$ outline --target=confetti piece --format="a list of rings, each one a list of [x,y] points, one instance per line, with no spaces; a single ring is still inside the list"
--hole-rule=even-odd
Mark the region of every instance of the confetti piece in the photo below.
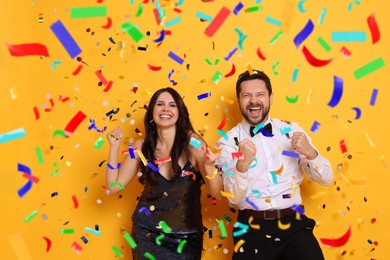
[[[362,78],[375,71],[385,66],[385,65],[384,61],[382,57],[379,58],[365,65],[354,71],[354,75],[356,79],[358,79]]]
[[[293,41],[297,49],[298,49],[301,44],[302,44],[304,40],[308,38],[313,31],[314,27],[314,26],[313,22],[309,19],[305,26],[295,37]]]
[[[335,247],[340,247],[346,244],[348,241],[351,235],[351,226],[349,226],[349,227],[345,234],[340,237],[341,238],[334,239],[330,239],[320,238],[320,240],[324,246]]]
[[[366,40],[366,33],[364,32],[332,32],[331,35],[331,40],[334,42],[365,42]]]
[[[286,101],[292,104],[296,103],[298,101],[299,95],[298,94],[294,97],[292,97],[286,96]]]
[[[72,228],[68,229],[61,229],[60,232],[62,234],[73,234],[74,233],[74,229]]]
[[[271,24],[279,27],[281,26],[281,22],[280,21],[268,16],[267,16],[265,20],[267,22]]]
[[[347,146],[346,148],[345,140],[341,140],[339,143],[341,151],[343,152],[341,153],[346,153],[347,151]]]
[[[299,153],[293,152],[287,150],[283,150],[282,152],[282,156],[283,155],[295,158],[299,158]]]
[[[222,77],[223,76],[221,72],[217,71],[216,71],[212,78],[212,80],[215,84],[219,84],[218,83]],[[209,92],[210,94],[211,97],[211,92]]]
[[[88,242],[88,239],[84,236],[82,236],[81,239],[84,243],[85,244],[89,243]]]
[[[225,61],[228,61],[234,54],[238,49],[238,47],[234,47],[225,57],[225,59],[224,57]]]
[[[42,44],[38,43],[25,43],[27,44],[22,44],[14,45],[6,44],[7,47],[9,52],[10,52],[11,56],[17,57],[30,56],[34,55],[41,56],[49,57],[49,53],[46,46]]]
[[[193,137],[191,137],[190,142],[191,145],[199,149],[200,149],[202,144],[201,141]]]
[[[220,191],[221,195],[227,198],[235,198],[234,194],[228,192]]]
[[[238,15],[238,14],[242,9],[244,6],[240,1],[235,7],[233,11],[234,15]]]
[[[76,115],[71,119],[65,128],[64,131],[66,135],[66,137],[68,137],[72,134],[74,133],[74,132],[77,128],[82,122],[86,117],[86,116],[82,111],[78,111]]]
[[[319,17],[318,24],[322,25],[320,24],[322,24],[327,11],[326,7],[325,9],[324,7],[321,12],[320,19]]]
[[[36,210],[34,211],[24,219],[24,223],[26,223],[30,221],[32,219],[38,215],[38,210]]]
[[[177,251],[180,255],[182,252],[183,248],[187,242],[188,241],[184,239],[184,240],[181,241],[177,249]]]
[[[262,7],[260,6],[251,6],[253,7],[249,7],[245,9],[245,12],[248,13],[252,12],[261,11],[262,9]]]
[[[167,224],[165,221],[160,221],[159,224],[159,228],[162,228],[165,233],[171,233],[172,231],[172,230]]]
[[[22,198],[29,192],[32,187],[33,184],[32,175],[31,169],[28,166],[18,163],[18,171],[21,172],[28,174],[28,177],[29,175],[28,181],[23,187],[18,190],[18,194],[20,198]]]
[[[134,240],[127,231],[123,236],[133,250],[135,248],[137,247],[137,243]]]
[[[175,18],[166,22],[165,23],[165,27],[168,28],[180,22],[181,21],[181,17],[179,16]]]
[[[313,123],[313,124],[310,130],[311,132],[316,133],[318,132],[320,125],[320,123],[315,120]]]
[[[368,26],[370,30],[372,40],[372,44],[373,44],[377,43],[380,39],[380,32],[377,24],[375,19],[375,15],[373,12],[367,19]]]
[[[213,36],[223,23],[229,15],[230,14],[230,10],[228,8],[224,7],[222,7],[218,14],[217,14],[213,20],[206,29],[204,33],[208,36],[211,37]]]
[[[153,71],[157,71],[161,70],[161,66],[155,66],[148,64],[148,68]]]
[[[240,228],[240,229],[233,232],[233,237],[241,236],[242,235],[246,233],[247,233],[247,232],[249,228],[249,226],[239,222],[235,222],[237,223],[234,223],[234,227],[236,228]]]
[[[371,139],[370,138],[367,132],[365,132],[365,135],[370,144],[371,147],[374,147],[375,145]]]
[[[352,107],[352,108],[356,113],[356,115],[354,119],[356,120],[360,118],[361,116],[361,109],[357,107]]]
[[[370,101],[370,105],[373,106],[375,105],[378,93],[378,89],[376,89],[374,88],[371,95]]]
[[[253,201],[251,201],[247,196],[245,200],[245,201],[252,206],[255,210],[259,210],[259,209]]]
[[[202,13],[198,11],[196,13],[196,17],[200,18],[202,20],[210,22],[212,21],[212,17],[203,13]]]
[[[10,243],[13,250],[18,260],[29,260],[33,259],[31,256],[29,251],[23,238],[21,233],[16,233],[14,234],[9,236],[8,239],[9,243]]]
[[[223,137],[227,142],[229,138],[228,136],[225,132],[221,130],[217,130],[217,133]]]
[[[170,51],[168,55],[168,57],[169,57],[181,65],[183,64],[184,60],[171,51]]]
[[[331,51],[332,48],[331,47],[322,37],[319,37],[318,36],[317,41],[324,49],[324,50],[328,52]]]
[[[107,10],[106,6],[94,6],[90,7],[75,7],[70,9],[70,16],[72,19],[79,18],[85,18],[98,17],[102,17],[107,15]]]
[[[322,67],[328,65],[331,61],[332,63],[333,58],[326,60],[321,60],[313,56],[309,50],[308,50],[305,45],[302,50],[302,54],[303,53],[305,58],[309,63],[310,64],[315,67]]]
[[[100,236],[102,234],[101,231],[87,227],[85,227],[84,230],[85,232],[90,233],[95,235],[99,235]]]
[[[217,218],[218,225],[219,223],[219,228],[221,232],[221,238],[223,238],[227,237],[227,233],[225,225],[223,221],[224,220],[218,220]]]
[[[107,17],[107,23],[105,25],[101,26],[101,28],[106,29],[107,29],[111,28],[112,24],[112,19],[109,17]]]
[[[60,20],[58,20],[50,26],[50,28],[57,38],[61,43],[68,53],[72,59],[79,55],[82,51],[73,38]]]
[[[291,224],[292,223],[283,224],[279,218],[278,221],[278,228],[281,230],[286,230],[290,228]]]
[[[155,258],[151,253],[147,252],[143,254],[145,255],[144,256],[150,260],[155,260]]]
[[[272,45],[275,44],[278,39],[283,35],[283,31],[279,31],[270,41],[271,46]]]
[[[46,252],[49,252],[51,248],[51,245],[52,243],[50,239],[46,237],[43,237],[44,241],[45,239],[46,245]]]
[[[114,246],[110,247],[113,249],[117,257],[121,257],[120,258],[124,256],[121,252],[118,247]]]
[[[65,134],[64,130],[63,130],[58,129],[54,131],[53,136],[54,137],[58,135],[62,136],[62,137],[66,138],[66,132]]]
[[[142,15],[143,11],[143,7],[142,3],[139,3],[137,13],[136,11],[135,17],[140,17]]]
[[[106,85],[108,83],[104,76],[103,75],[101,71],[102,70],[97,70],[96,69],[95,74],[103,85]]]
[[[19,128],[2,134],[0,134],[0,144],[17,139],[26,136],[26,134],[24,128]]]
[[[161,235],[157,236],[155,241],[157,245],[161,246],[161,240],[165,238],[165,235],[163,234],[159,234]]]
[[[74,241],[71,246],[72,249],[78,254],[80,254],[82,249],[82,247],[75,241]]]
[[[120,27],[121,30],[125,32],[136,42],[138,42],[145,37],[133,24],[129,22],[124,22]]]
[[[74,207],[74,208],[78,208],[79,205],[78,202],[76,195],[73,195],[72,198],[73,203]]]
[[[165,37],[166,31],[163,29],[160,33],[160,34],[159,38],[153,40],[153,42],[159,43],[163,41]]]
[[[75,69],[76,70],[72,72],[73,77],[74,76],[78,75],[81,70],[82,70],[83,66],[81,65],[80,65]]]
[[[258,229],[256,230],[260,229],[260,225],[258,224],[252,224],[252,223],[254,219],[254,217],[252,216],[250,216],[248,222],[249,226],[254,229]]]
[[[291,209],[292,209],[301,215],[303,215],[305,211],[304,210],[300,205],[296,204],[295,203],[292,207],[291,205]]]
[[[299,0],[298,7],[298,8],[301,13],[305,13],[306,11],[303,6],[303,5],[306,0],[301,0],[300,2]]]
[[[220,124],[217,128],[217,129],[222,130],[226,123],[227,123],[228,119],[229,118],[223,118]]]
[[[241,239],[235,244],[234,248],[234,252],[236,252],[237,253],[239,249],[245,242],[245,240]]]
[[[266,60],[266,58],[262,53],[259,47],[256,49],[257,56],[262,60]]]
[[[335,107],[340,101],[343,94],[343,79],[339,77],[335,76],[333,77],[334,81],[334,85],[333,92],[331,99],[328,103],[327,105],[331,107]]]
[[[199,100],[207,98],[211,96],[211,92],[206,92],[208,93],[204,93],[197,96],[198,101]]]
[[[340,50],[340,51],[347,59],[351,54],[351,53],[347,48],[343,46]]]
[[[158,167],[156,167],[153,163],[149,162],[147,162],[147,165],[152,171],[157,172],[159,171]]]

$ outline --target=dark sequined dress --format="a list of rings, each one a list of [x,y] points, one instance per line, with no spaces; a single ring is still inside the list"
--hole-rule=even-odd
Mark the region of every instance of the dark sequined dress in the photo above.
[[[150,254],[156,259],[201,259],[203,247],[203,227],[201,211],[201,186],[204,182],[201,173],[194,168],[188,161],[181,171],[181,177],[169,181],[158,172],[158,181],[154,184],[146,184],[132,217],[133,221],[132,236],[138,245],[133,250],[133,259],[151,259]]]

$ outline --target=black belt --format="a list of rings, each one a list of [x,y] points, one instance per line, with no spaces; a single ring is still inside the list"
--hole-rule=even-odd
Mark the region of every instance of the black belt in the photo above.
[[[297,214],[297,211],[294,210],[290,208],[289,208],[284,209],[266,210],[262,211],[252,210],[247,209],[243,210],[239,210],[238,215],[240,217],[248,217],[261,218],[267,220],[272,220],[290,216],[293,216]],[[300,205],[301,208],[304,209],[304,205]]]

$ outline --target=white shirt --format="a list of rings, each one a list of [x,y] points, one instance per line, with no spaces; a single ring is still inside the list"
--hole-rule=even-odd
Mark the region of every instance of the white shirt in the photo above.
[[[271,122],[273,130],[273,137],[264,136],[260,131],[252,138],[249,131],[250,126],[245,120],[237,125],[227,133],[227,141],[224,136],[219,139],[222,150],[221,155],[217,161],[223,172],[224,191],[228,193],[229,204],[241,210],[246,209],[258,210],[279,209],[289,208],[295,204],[300,205],[302,202],[299,186],[303,180],[305,171],[308,178],[315,182],[325,186],[331,184],[333,177],[333,173],[332,168],[328,160],[319,154],[314,160],[310,160],[298,153],[291,147],[290,138],[294,132],[304,132],[308,138],[311,145],[317,150],[311,142],[310,138],[298,124],[292,123],[269,117],[265,124]],[[243,173],[237,171],[236,166],[237,159],[233,159],[232,153],[238,152],[238,147],[235,143],[234,137],[238,138],[238,142],[246,138],[252,140],[256,147],[257,151],[255,159],[249,167],[247,172]],[[283,155],[284,151],[287,151],[294,156]],[[232,193],[235,197],[230,197]]]

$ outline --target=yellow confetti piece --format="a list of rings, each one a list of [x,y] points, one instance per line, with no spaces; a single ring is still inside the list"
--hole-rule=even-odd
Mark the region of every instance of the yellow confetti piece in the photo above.
[[[314,200],[326,194],[325,192],[321,191],[319,192],[318,192],[310,196],[311,199]]]
[[[142,161],[145,167],[147,165],[147,161],[142,152],[140,149],[137,149],[137,152]]]
[[[239,248],[245,243],[245,240],[241,239],[235,244],[234,251],[235,252],[237,253]]]
[[[276,174],[280,174],[283,170],[284,166],[283,163],[280,168],[278,170],[274,171]]]
[[[251,65],[249,64],[251,63],[247,63],[246,66],[249,73],[251,76],[253,73],[253,69]]]
[[[267,203],[271,203],[271,199],[265,199],[266,204]]]
[[[256,229],[260,229],[260,225],[258,224],[254,225],[256,224],[252,224],[253,219],[254,220],[253,216],[250,216],[249,221],[248,219],[248,224],[252,227],[250,228]]]
[[[292,223],[283,224],[279,218],[278,223],[278,228],[282,230],[286,230],[290,228],[291,224]]]
[[[228,198],[235,198],[234,194],[227,192],[221,191],[221,195]]]
[[[221,99],[222,101],[227,103],[231,105],[234,103],[234,100],[227,97],[221,96]]]
[[[218,171],[215,167],[213,174],[213,176],[211,177],[208,175],[205,177],[210,180],[215,178],[217,174]],[[222,191],[221,192],[222,194]]]
[[[365,135],[368,141],[373,148],[375,145],[371,139],[370,138],[367,132],[365,132]]]

